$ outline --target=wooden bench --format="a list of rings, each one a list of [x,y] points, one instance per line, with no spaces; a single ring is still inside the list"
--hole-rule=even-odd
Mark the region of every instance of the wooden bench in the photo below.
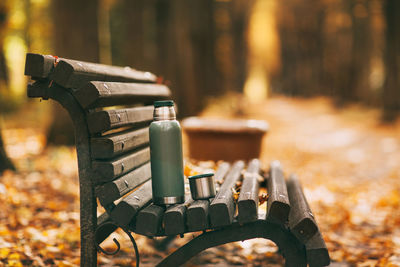
[[[59,58],[47,55],[27,54],[25,72],[34,82],[28,85],[28,96],[54,100],[60,103],[68,112],[74,124],[79,172],[80,194],[81,252],[81,266],[97,266],[97,250],[102,250],[99,244],[120,226],[129,235],[135,247],[137,265],[139,260],[139,254],[131,232],[149,237],[182,235],[189,232],[203,232],[160,262],[157,266],[179,266],[204,249],[231,242],[261,237],[269,239],[276,243],[284,257],[286,266],[327,266],[330,262],[328,252],[312,213],[304,196],[299,180],[293,174],[286,182],[279,162],[273,162],[267,175],[262,179],[259,160],[255,159],[246,164],[242,161],[220,164],[215,174],[216,181],[222,183],[214,199],[194,201],[188,197],[185,203],[166,207],[159,206],[152,204],[148,126],[152,120],[153,101],[170,98],[170,89],[164,85],[156,83],[156,76],[148,72],[142,72],[126,67],[109,66]],[[263,183],[267,184],[268,192],[267,210],[259,215],[259,189]],[[242,183],[239,197],[236,202],[232,189],[240,179]],[[106,211],[103,215],[97,216],[96,209],[96,197]]]

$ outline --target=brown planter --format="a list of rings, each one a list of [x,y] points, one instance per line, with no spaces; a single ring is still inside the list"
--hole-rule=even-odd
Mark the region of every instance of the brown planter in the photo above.
[[[262,138],[269,128],[266,122],[257,120],[223,119],[212,119],[193,117],[183,120],[182,124],[183,128],[188,137],[189,157],[198,160],[223,160],[232,162],[240,159],[247,160],[260,157]]]

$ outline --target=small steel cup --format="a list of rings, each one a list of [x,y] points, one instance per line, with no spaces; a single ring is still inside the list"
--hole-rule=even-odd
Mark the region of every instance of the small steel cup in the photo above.
[[[216,194],[214,180],[214,174],[212,173],[205,173],[207,174],[202,174],[188,177],[189,181],[190,189],[192,197],[195,200],[208,199],[214,197]]]

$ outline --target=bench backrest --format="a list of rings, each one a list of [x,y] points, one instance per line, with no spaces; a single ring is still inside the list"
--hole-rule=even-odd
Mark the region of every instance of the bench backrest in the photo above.
[[[60,103],[69,113],[74,124],[79,172],[81,212],[81,225],[85,238],[94,240],[94,232],[97,226],[108,219],[107,214],[100,216],[98,221],[96,217],[96,196],[106,209],[116,200],[150,179],[151,173],[149,161],[150,157],[148,128],[153,116],[153,101],[167,99],[170,95],[170,89],[164,85],[156,83],[157,78],[153,73],[137,71],[129,67],[117,67],[65,59],[47,55],[34,54],[28,53],[26,59],[25,74],[31,77],[34,82],[28,85],[28,96],[46,99],[50,98]],[[95,253],[92,251],[85,251],[82,247],[82,253]],[[94,250],[89,245],[88,250]]]

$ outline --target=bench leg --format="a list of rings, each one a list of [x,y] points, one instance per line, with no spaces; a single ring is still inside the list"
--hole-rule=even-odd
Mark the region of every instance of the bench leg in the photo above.
[[[94,193],[92,187],[85,186],[83,192],[81,185],[80,200],[80,212],[81,234],[81,258],[80,267],[93,267],[97,266],[97,250],[95,244],[95,232],[97,224],[96,201],[94,197]]]
[[[276,243],[281,251],[285,258],[285,266],[290,267],[303,267],[307,266],[305,248],[292,234],[278,225],[267,222],[264,219],[243,225],[235,224],[231,226],[217,230],[207,232],[196,237],[161,261],[157,266],[177,266],[181,265],[198,253],[206,249],[227,243],[255,238],[264,238],[269,239]]]
[[[68,90],[59,86],[52,86],[50,91],[46,89],[47,96],[58,102],[66,109],[73,120],[75,131],[75,137],[79,171],[80,195],[80,216],[81,238],[81,261],[80,265],[83,267],[88,267],[97,266],[97,252],[95,244],[95,232],[97,224],[97,206],[92,178],[93,174],[91,168],[89,136],[89,132],[86,121],[85,112],[81,107],[77,101]]]

